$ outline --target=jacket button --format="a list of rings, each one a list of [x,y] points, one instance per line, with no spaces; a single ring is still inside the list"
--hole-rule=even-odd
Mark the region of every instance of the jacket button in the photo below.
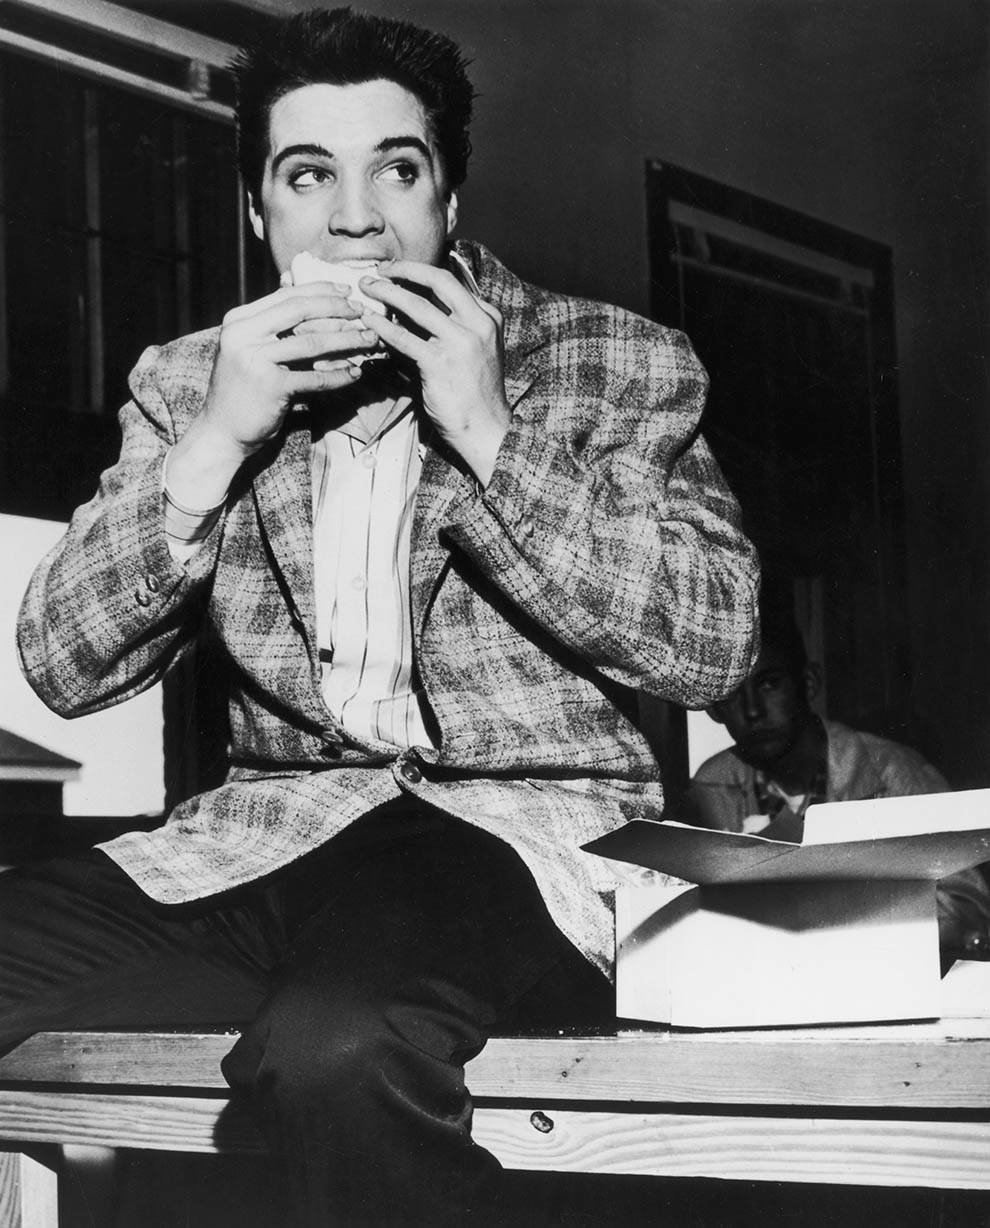
[[[421,770],[414,764],[405,761],[400,768],[400,775],[408,782],[412,784],[417,784],[421,782],[423,778]]]
[[[135,599],[140,606],[145,607],[151,605],[151,598],[148,593],[141,589],[137,589],[135,592]]]
[[[525,539],[532,537],[535,531],[535,526],[533,520],[526,516],[519,524],[519,534]]]
[[[145,583],[148,590],[152,593],[158,593],[160,589],[160,583],[156,575],[149,573],[145,579]]]

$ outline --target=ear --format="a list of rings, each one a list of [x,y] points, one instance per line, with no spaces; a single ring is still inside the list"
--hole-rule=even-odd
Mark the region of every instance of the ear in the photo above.
[[[249,192],[248,197],[248,214],[253,231],[255,235],[258,239],[263,241],[265,237],[265,231],[264,220],[262,216],[257,210],[252,196]]]
[[[823,674],[822,667],[816,662],[809,662],[805,665],[802,675],[806,699],[810,705],[819,693],[823,682]]]
[[[446,227],[446,232],[448,236],[453,232],[456,226],[458,214],[458,198],[456,192],[451,192],[447,202]]]

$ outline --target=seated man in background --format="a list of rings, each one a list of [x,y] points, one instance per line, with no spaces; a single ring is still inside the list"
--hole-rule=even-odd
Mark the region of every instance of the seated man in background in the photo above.
[[[736,745],[709,758],[695,773],[688,795],[688,821],[714,829],[767,835],[786,840],[801,840],[804,811],[814,803],[946,792],[950,787],[941,774],[916,751],[896,742],[819,717],[811,707],[823,679],[820,665],[808,659],[805,644],[791,614],[777,611],[765,600],[762,612],[762,650],[753,671],[736,691],[708,709],[709,715],[727,728]],[[990,909],[990,889],[979,870],[971,869],[943,878],[938,889],[940,941],[944,957],[980,957],[986,952]]]

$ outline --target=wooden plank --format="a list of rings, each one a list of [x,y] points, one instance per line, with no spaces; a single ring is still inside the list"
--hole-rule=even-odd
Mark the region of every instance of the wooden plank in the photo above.
[[[540,1109],[479,1108],[475,1113],[474,1136],[507,1167],[557,1171],[828,1183],[990,1189],[990,1123],[793,1117],[558,1110],[549,1104]],[[183,1097],[135,1097],[81,1093],[5,1093],[0,1103],[0,1136],[13,1128],[25,1143],[56,1142],[113,1145],[172,1151],[257,1153],[263,1148],[247,1119],[229,1110],[222,1099]]]
[[[0,1082],[56,1084],[87,1083],[101,1085],[135,1085],[144,1087],[227,1088],[220,1071],[220,1063],[237,1038],[237,1033],[94,1032],[45,1032],[34,1035],[0,1059]]]
[[[8,1089],[0,1093],[0,1139],[14,1139],[19,1144],[52,1143],[195,1152],[261,1153],[265,1148],[247,1113],[229,1105],[225,1098],[21,1090]]]
[[[233,123],[233,110],[230,106],[198,97],[188,92],[129,71],[16,32],[0,28],[0,46],[8,46],[39,59],[78,71],[97,80],[130,89],[154,99],[163,99],[172,104],[229,123]]]
[[[0,1059],[0,1083],[75,1083],[124,1084],[141,1087],[227,1088],[219,1064],[237,1039],[237,1033],[78,1032],[38,1032]]]
[[[13,1151],[0,1151],[0,1228],[58,1228],[58,1174],[54,1167],[31,1155]]]
[[[131,44],[183,59],[201,60],[215,67],[226,69],[237,50],[236,46],[161,20],[105,0],[18,0],[22,6],[39,9],[49,14],[53,12],[71,22]]]
[[[725,1104],[881,1107],[895,1109],[990,1109],[990,1035],[984,1022],[979,1032],[956,1037],[930,1025],[911,1028],[695,1034],[647,1033],[608,1037],[495,1038],[467,1068],[468,1083],[475,1097],[669,1104]],[[0,1082],[82,1083],[225,1090],[219,1063],[236,1039],[236,1034],[102,1033],[40,1033],[0,1060]]]
[[[474,1138],[495,1154],[506,1168],[601,1173],[840,1184],[977,1189],[990,1189],[990,1123],[821,1119],[815,1120],[769,1117],[576,1112],[541,1110],[537,1129],[529,1112],[491,1108],[475,1113]]]
[[[474,1095],[677,1104],[801,1105],[903,1108],[990,1109],[990,1043],[964,1044],[940,1038],[917,1041],[857,1040],[834,1037],[815,1043],[776,1033],[737,1035],[732,1039],[672,1034],[573,1040],[493,1040],[468,1068],[468,1081]]]

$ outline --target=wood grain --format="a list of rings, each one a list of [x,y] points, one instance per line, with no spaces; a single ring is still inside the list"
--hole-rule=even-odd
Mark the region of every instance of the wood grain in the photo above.
[[[769,1118],[765,1117],[542,1111],[552,1128],[535,1129],[527,1114],[516,1110],[492,1109],[476,1114],[474,1136],[507,1167],[563,1171],[819,1183],[990,1189],[990,1124],[916,1121]]]
[[[220,1071],[220,1062],[237,1039],[238,1033],[93,1032],[45,1032],[34,1035],[0,1059],[0,1083],[80,1084],[227,1089]]]
[[[58,1179],[56,1170],[34,1156],[16,1152],[0,1151],[0,1224],[5,1228],[58,1228]]]
[[[468,1084],[476,1098],[547,1099],[619,1103],[844,1106],[860,1108],[990,1110],[990,1024],[983,1022],[969,1032],[932,1025],[893,1028],[796,1030],[713,1034],[641,1033],[617,1036],[493,1039],[467,1069]],[[226,1090],[219,1063],[236,1038],[236,1034],[110,1033],[42,1033],[30,1039],[0,1060],[0,1082],[155,1087]]]
[[[18,1144],[49,1143],[75,1144],[173,1151],[259,1153],[265,1150],[257,1131],[245,1113],[233,1107],[224,1098],[117,1093],[22,1090],[7,1089],[0,1093],[0,1138],[16,1140]]]
[[[867,1119],[560,1110],[548,1103],[541,1108],[480,1108],[475,1112],[474,1136],[507,1167],[556,1171],[855,1184],[990,1189],[990,1122]],[[0,1100],[0,1136],[14,1130],[24,1144],[54,1141],[178,1151],[256,1153],[263,1148],[251,1124],[216,1098],[79,1093],[6,1092]],[[17,1223],[0,1215],[0,1224]]]

